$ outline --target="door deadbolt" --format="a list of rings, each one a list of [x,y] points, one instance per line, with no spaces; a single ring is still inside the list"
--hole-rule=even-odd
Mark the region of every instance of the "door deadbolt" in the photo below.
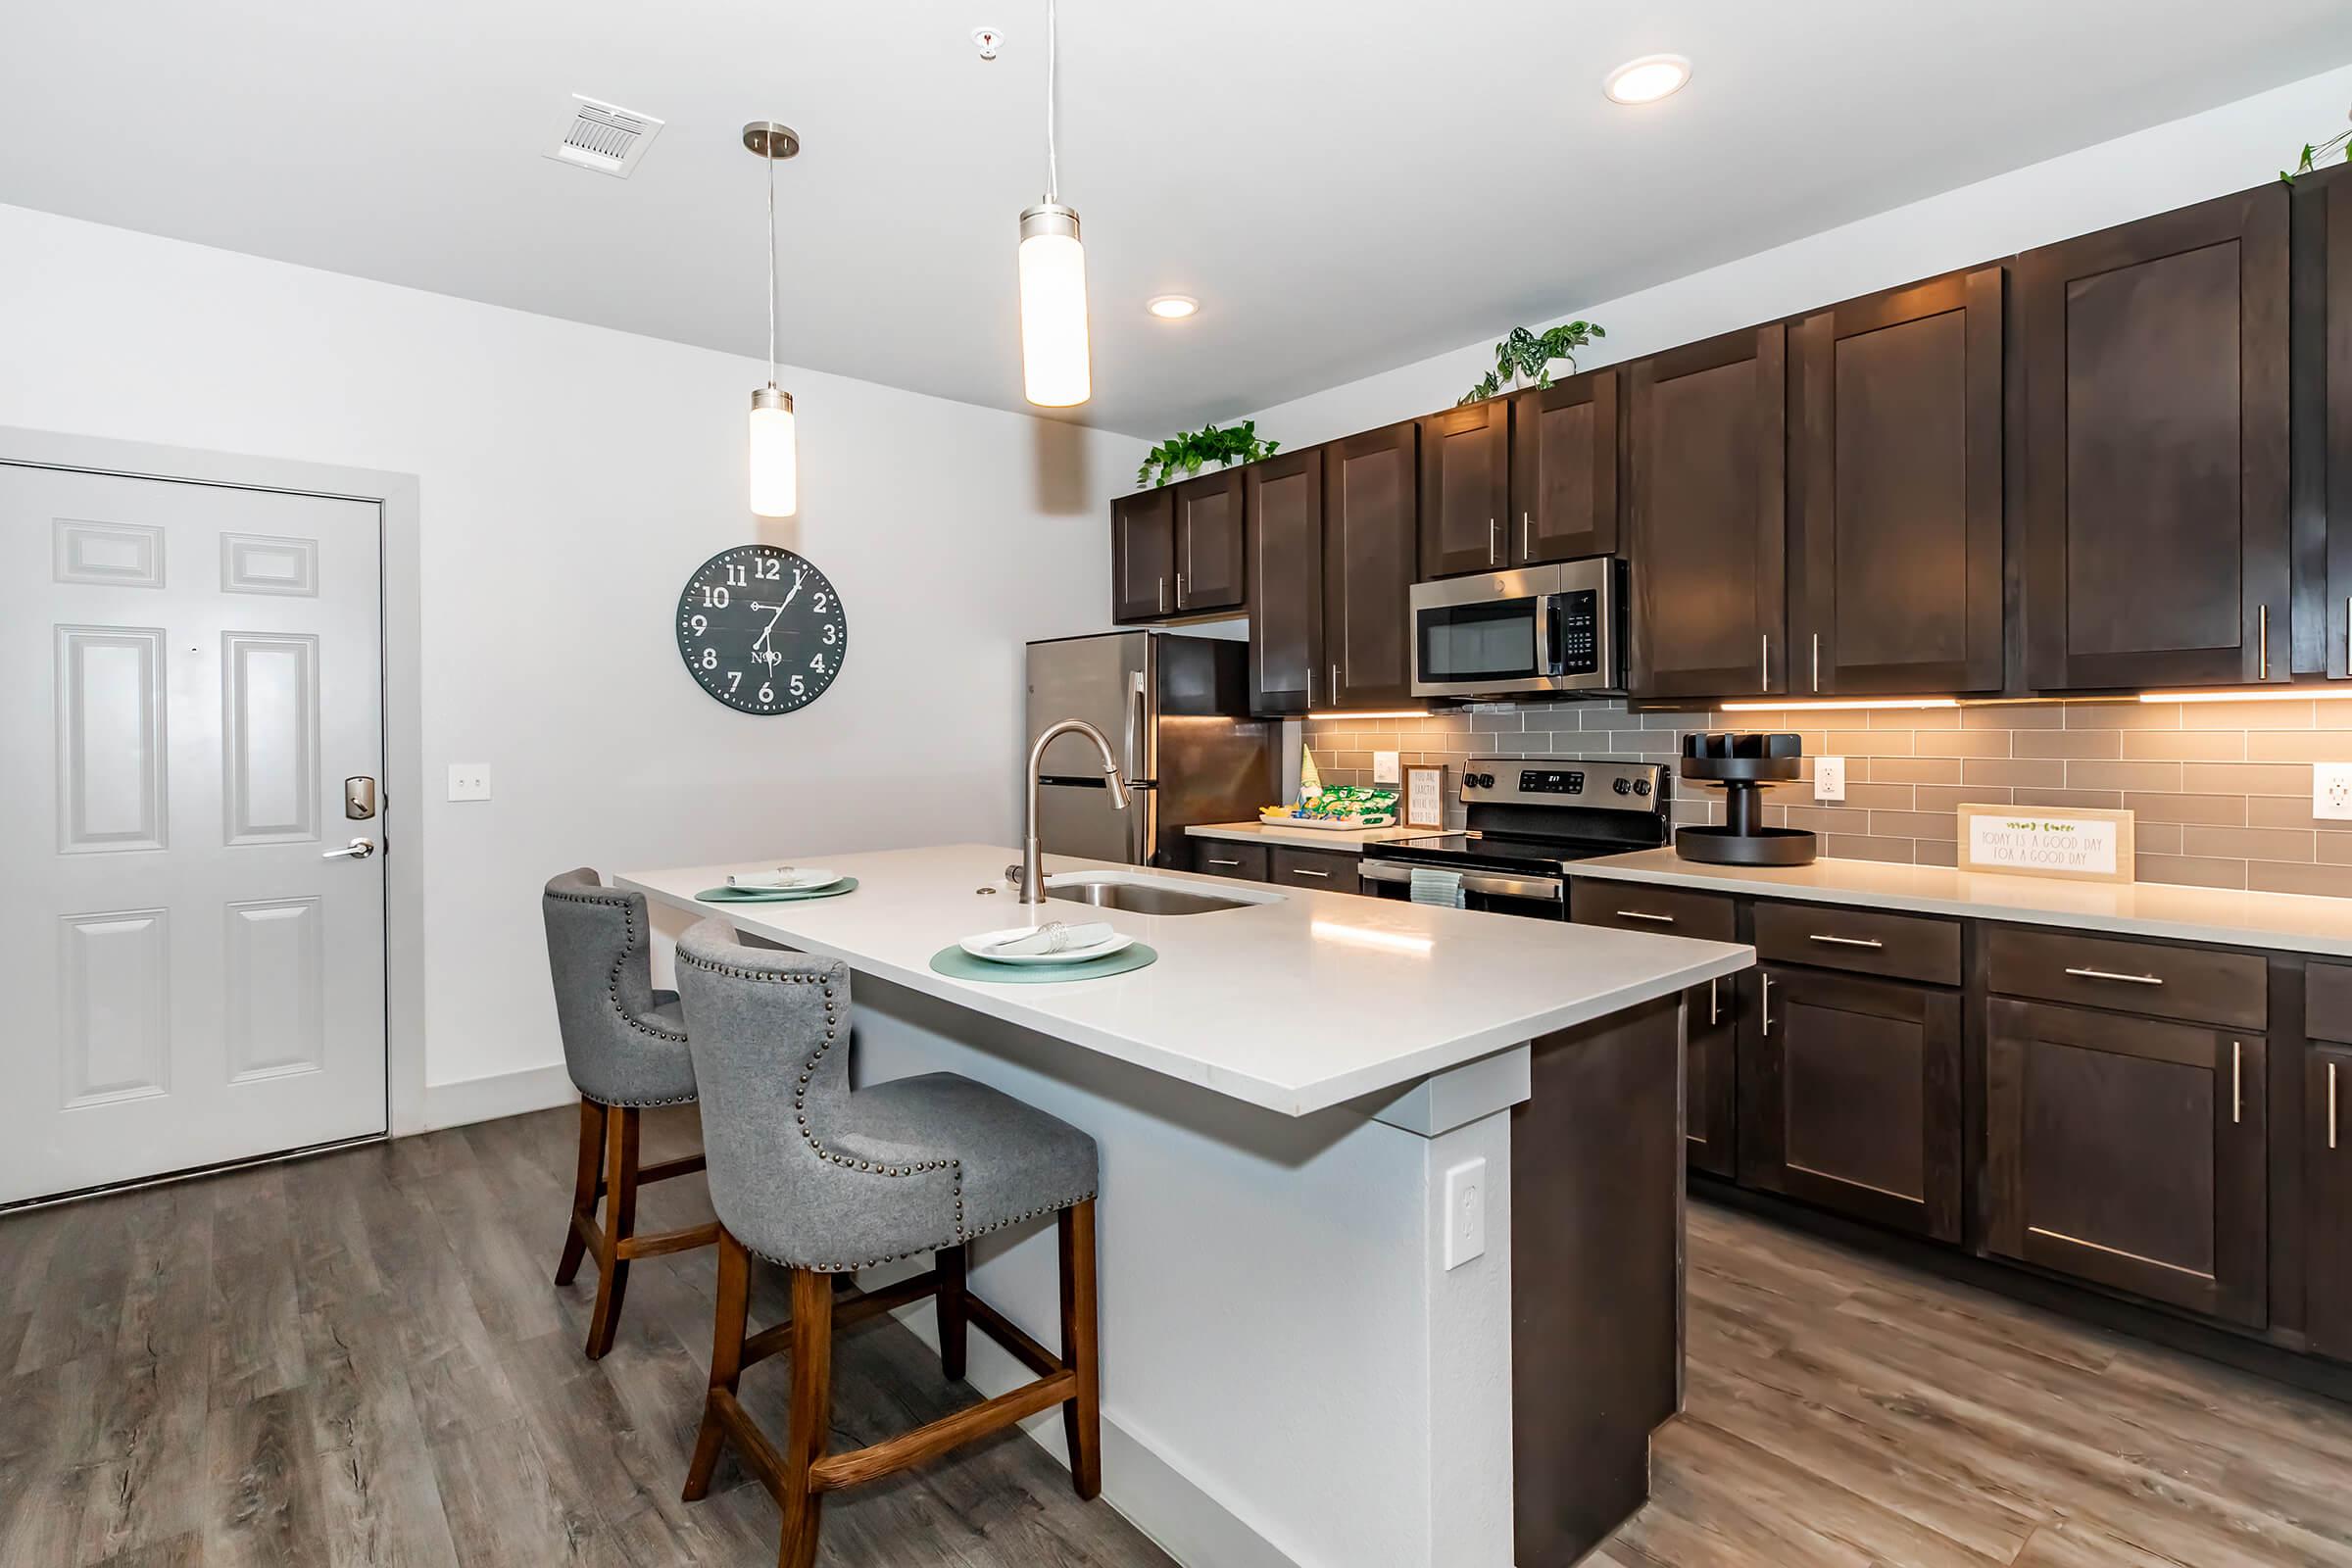
[[[377,813],[377,787],[375,778],[366,776],[354,776],[345,780],[345,816],[351,820],[369,820]]]

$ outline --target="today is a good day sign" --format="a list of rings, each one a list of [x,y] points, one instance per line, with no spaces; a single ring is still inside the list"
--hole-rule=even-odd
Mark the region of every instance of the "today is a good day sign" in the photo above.
[[[2133,811],[2093,809],[2036,810],[2002,805],[1964,805],[1959,808],[1959,869],[2123,883],[2134,879]]]

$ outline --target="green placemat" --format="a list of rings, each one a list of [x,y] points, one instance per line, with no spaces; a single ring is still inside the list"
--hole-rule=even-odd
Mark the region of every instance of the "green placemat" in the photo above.
[[[839,882],[821,888],[803,890],[766,890],[720,887],[703,891],[695,896],[697,901],[717,904],[761,904],[805,901],[841,896],[854,891],[859,886],[856,877],[844,877]]]
[[[953,978],[988,983],[1016,984],[1055,983],[1111,976],[1137,970],[1155,962],[1158,956],[1155,949],[1139,942],[1104,957],[1061,965],[1010,965],[973,957],[959,946],[945,947],[932,956],[928,966],[934,971]]]

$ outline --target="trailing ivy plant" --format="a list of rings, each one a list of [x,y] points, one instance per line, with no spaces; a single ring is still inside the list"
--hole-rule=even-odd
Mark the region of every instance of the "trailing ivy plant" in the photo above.
[[[1544,389],[1551,384],[1547,367],[1553,360],[1564,360],[1574,368],[1574,352],[1606,335],[1601,326],[1582,319],[1549,328],[1539,335],[1524,327],[1515,327],[1495,345],[1495,367],[1456,402],[1459,407],[1527,385]]]
[[[2347,130],[2317,146],[2306,144],[2301,150],[2299,161],[2292,172],[2281,171],[2279,176],[2281,182],[2292,185],[2296,175],[2315,172],[2320,163],[2332,156],[2341,154],[2345,162],[2352,163],[2352,130]]]
[[[1197,475],[1205,464],[1216,463],[1222,466],[1252,462],[1276,454],[1281,443],[1258,438],[1253,420],[1246,420],[1237,425],[1221,428],[1212,422],[1197,432],[1182,432],[1151,448],[1137,473],[1137,485],[1165,486],[1177,477]]]

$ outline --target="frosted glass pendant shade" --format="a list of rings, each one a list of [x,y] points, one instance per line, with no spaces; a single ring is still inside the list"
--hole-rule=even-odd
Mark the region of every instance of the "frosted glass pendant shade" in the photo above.
[[[795,416],[792,396],[771,385],[755,392],[749,417],[749,499],[751,512],[763,517],[786,517],[797,514],[798,469]]]
[[[1068,407],[1085,403],[1092,394],[1085,263],[1077,214],[1067,207],[1048,203],[1024,211],[1020,220],[1019,272],[1025,398],[1042,407]]]

